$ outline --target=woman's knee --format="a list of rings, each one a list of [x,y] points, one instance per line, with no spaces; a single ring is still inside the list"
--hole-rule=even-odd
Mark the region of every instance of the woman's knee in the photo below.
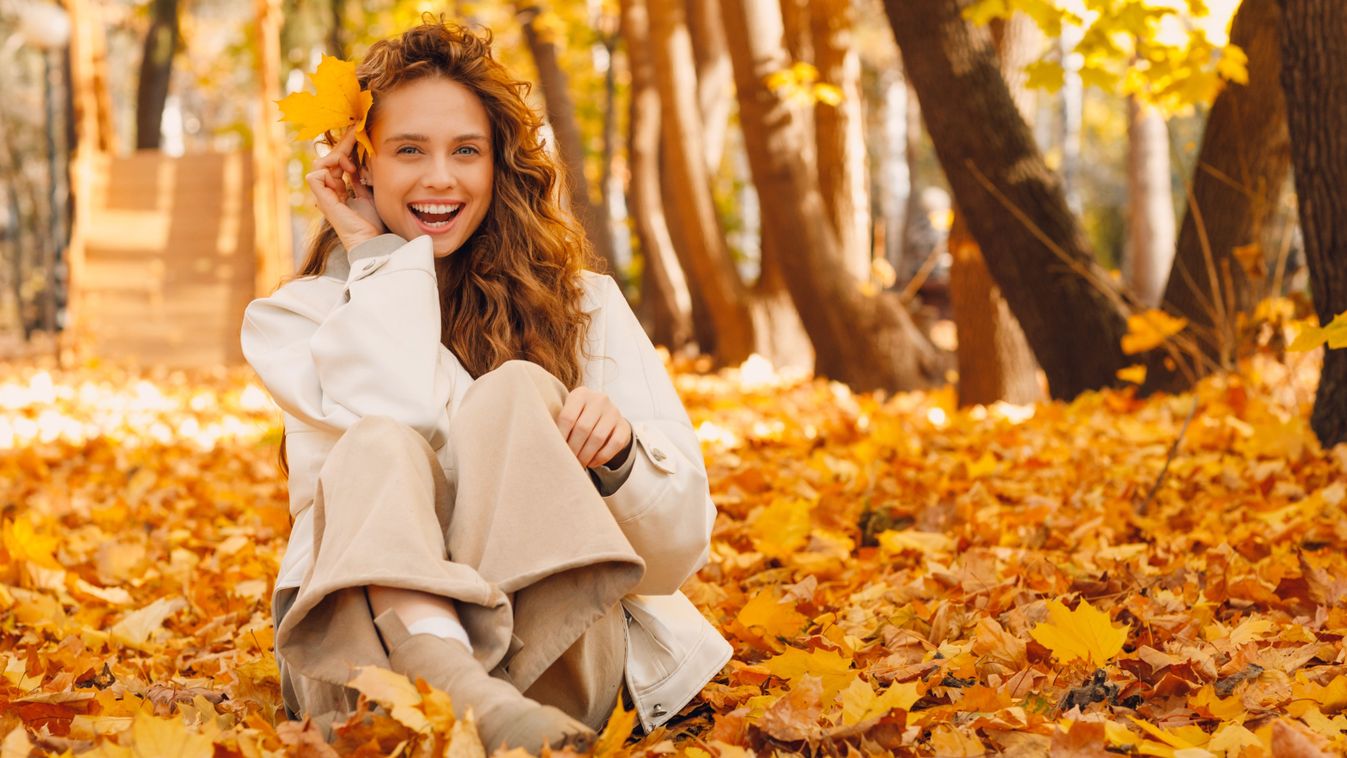
[[[508,361],[479,377],[468,391],[470,395],[484,395],[503,394],[513,397],[517,397],[526,392],[536,392],[550,405],[564,400],[566,392],[565,386],[554,376],[536,363],[518,359]]]
[[[387,416],[366,416],[356,421],[341,435],[329,456],[329,461],[334,457],[348,457],[353,454],[365,459],[391,457],[395,459],[404,458],[409,451],[420,450],[429,450],[429,445],[421,435],[410,426]]]

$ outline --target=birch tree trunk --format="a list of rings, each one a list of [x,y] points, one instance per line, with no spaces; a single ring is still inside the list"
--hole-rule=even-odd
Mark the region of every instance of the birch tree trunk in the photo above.
[[[1126,280],[1140,303],[1150,308],[1159,304],[1166,279],[1174,258],[1175,226],[1171,181],[1169,136],[1164,118],[1157,110],[1133,97],[1128,97],[1128,193],[1126,265]]]

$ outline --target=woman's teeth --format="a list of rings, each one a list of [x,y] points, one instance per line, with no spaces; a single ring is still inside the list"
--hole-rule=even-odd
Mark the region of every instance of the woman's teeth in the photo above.
[[[413,213],[428,227],[434,228],[447,226],[455,215],[461,210],[463,204],[421,203],[413,203],[408,206]]]

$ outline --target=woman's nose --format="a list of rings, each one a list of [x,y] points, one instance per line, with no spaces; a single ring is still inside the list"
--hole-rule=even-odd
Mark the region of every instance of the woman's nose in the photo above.
[[[452,162],[446,157],[439,157],[430,161],[427,172],[423,175],[422,182],[425,187],[446,187],[453,186],[456,182]]]

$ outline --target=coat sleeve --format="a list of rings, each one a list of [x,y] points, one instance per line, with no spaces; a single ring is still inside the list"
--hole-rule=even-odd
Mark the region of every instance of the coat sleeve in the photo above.
[[[634,594],[670,594],[706,563],[715,511],[708,489],[708,481],[698,438],[658,354],[614,281],[605,276],[602,314],[605,322],[603,390],[633,426],[636,442],[631,455],[635,457],[630,475],[616,491],[604,498],[635,551],[646,561],[646,572]]]
[[[427,236],[407,242],[393,235],[384,235],[357,246],[349,253],[350,271],[337,304],[315,301],[286,286],[271,296],[253,301],[246,309],[241,339],[243,354],[281,408],[311,426],[341,431],[365,416],[386,416],[411,426],[435,448],[445,439],[454,378],[451,355],[440,344],[441,322],[431,243]]]

